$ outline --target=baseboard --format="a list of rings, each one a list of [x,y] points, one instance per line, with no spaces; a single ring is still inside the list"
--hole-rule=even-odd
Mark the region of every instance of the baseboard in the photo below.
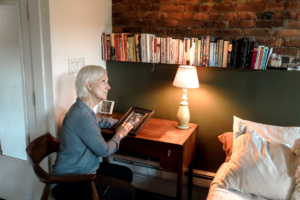
[[[113,154],[110,158],[111,163],[127,166],[133,171],[134,177],[132,184],[137,188],[164,195],[175,197],[176,193],[176,181],[177,177],[176,173],[172,173],[164,170],[159,167],[159,163],[154,161],[140,159],[121,155]],[[214,177],[215,173],[193,169],[193,199],[205,199],[204,196],[206,195],[209,188],[210,184]],[[187,171],[184,176],[183,187],[183,199],[187,199],[187,184],[188,186]]]

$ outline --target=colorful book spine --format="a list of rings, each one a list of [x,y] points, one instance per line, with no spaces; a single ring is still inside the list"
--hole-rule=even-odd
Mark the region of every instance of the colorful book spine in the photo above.
[[[201,57],[200,59],[201,55],[201,40],[199,37],[198,42],[198,47],[197,54],[198,60],[197,58],[198,61],[197,66],[200,66],[201,64]]]
[[[202,37],[201,39],[201,43],[200,58],[200,66],[204,66],[205,64],[205,57],[204,54],[205,56],[205,52],[204,45],[205,47],[204,43],[205,44],[204,40],[205,42],[205,37]]]
[[[209,66],[214,66],[214,55],[216,54],[214,54],[216,43],[212,42],[210,42],[210,51],[209,56],[210,54],[209,62]]]
[[[134,34],[135,39],[135,43],[136,49],[135,47],[136,53],[136,62],[141,62],[141,54],[140,39],[141,38],[140,34]]]
[[[223,62],[222,67],[228,67],[227,63],[228,65],[228,51],[229,41],[224,41],[223,50],[224,48],[223,53]]]
[[[198,62],[198,38],[195,38],[195,55],[194,53],[195,57],[195,65],[198,66],[199,65]]]
[[[206,62],[205,66],[209,66],[209,54],[210,50],[209,52],[210,42],[210,36],[206,36],[206,44],[205,57],[206,57],[205,64]]]
[[[142,62],[146,62],[146,34],[143,34],[142,32],[141,37],[141,44],[140,42],[141,46],[141,60]]]
[[[166,38],[161,38],[161,63],[165,63],[165,48]]]
[[[265,65],[268,55],[268,49],[269,51],[268,47],[265,47],[264,50],[262,61],[261,66],[261,70],[265,70]]]
[[[251,69],[255,69],[255,65],[257,54],[257,48],[259,47],[254,47],[253,52],[251,64]]]
[[[116,60],[115,53],[115,34],[113,33],[110,34],[110,38],[111,52],[111,60]]]
[[[218,67],[222,67],[223,61],[223,51],[224,47],[223,49],[224,40],[220,40],[219,43],[218,59]]]
[[[220,41],[218,39],[216,43],[215,54],[215,58],[214,56],[215,60],[214,66],[217,67],[218,67],[219,52],[219,45]]]
[[[106,37],[106,48],[107,60],[111,60],[111,45],[110,38],[110,34],[107,34]]]
[[[106,35],[107,34],[103,33],[101,38],[102,46],[102,58],[103,60],[107,60],[106,49]]]

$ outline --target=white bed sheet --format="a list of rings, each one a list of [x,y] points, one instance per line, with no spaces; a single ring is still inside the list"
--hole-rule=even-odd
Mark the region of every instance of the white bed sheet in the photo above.
[[[267,199],[260,196],[253,195],[233,190],[228,190],[224,188],[219,187],[215,181],[216,180],[213,180],[208,193],[207,200],[265,200]],[[218,173],[221,173],[225,170],[218,170],[217,174]],[[224,166],[223,164],[220,168]]]

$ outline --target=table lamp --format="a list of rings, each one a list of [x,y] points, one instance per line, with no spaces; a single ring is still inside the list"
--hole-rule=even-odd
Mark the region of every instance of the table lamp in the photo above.
[[[199,88],[199,85],[197,72],[196,67],[192,66],[179,66],[173,83],[173,86],[183,88],[183,94],[179,109],[177,115],[177,121],[178,123],[177,128],[182,129],[188,129],[189,127],[188,123],[190,119],[190,115],[188,107],[187,96],[187,89],[195,88]]]

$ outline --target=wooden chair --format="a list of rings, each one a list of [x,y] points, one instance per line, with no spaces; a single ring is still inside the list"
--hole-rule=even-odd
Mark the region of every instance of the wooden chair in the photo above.
[[[42,160],[52,153],[58,152],[60,143],[60,141],[51,136],[49,133],[48,133],[39,137],[34,140],[27,146],[26,151],[29,156],[31,164],[35,173],[41,182],[45,183],[44,189],[42,195],[41,200],[47,200],[50,192],[50,188],[51,184],[60,183],[90,181],[90,190],[91,198],[89,199],[95,200],[99,200],[98,194],[95,185],[94,181],[96,177],[96,174],[86,175],[64,176],[60,176],[52,175],[43,170],[39,165]]]

